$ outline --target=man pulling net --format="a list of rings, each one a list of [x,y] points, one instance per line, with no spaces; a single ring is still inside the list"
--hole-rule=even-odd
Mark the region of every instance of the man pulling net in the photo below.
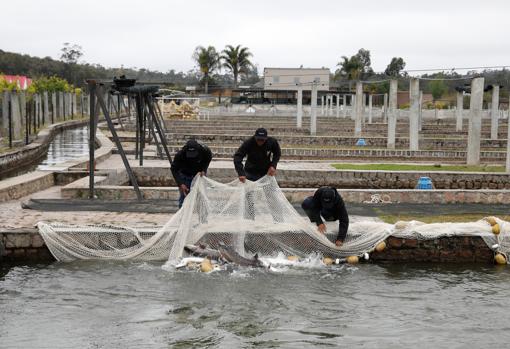
[[[311,221],[317,224],[319,231],[324,234],[326,233],[326,226],[323,221],[322,218],[327,221],[339,221],[339,228],[338,235],[335,242],[336,246],[342,246],[346,237],[349,225],[349,217],[343,199],[335,188],[325,186],[318,189],[313,196],[308,197],[303,201],[302,206],[303,209]]]

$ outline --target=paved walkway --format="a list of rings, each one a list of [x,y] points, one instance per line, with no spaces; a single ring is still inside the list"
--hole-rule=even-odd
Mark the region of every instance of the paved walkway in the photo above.
[[[20,229],[33,229],[38,221],[55,221],[72,224],[99,224],[104,223],[109,224],[133,226],[142,226],[161,225],[167,222],[171,214],[132,212],[104,212],[98,211],[64,212],[48,212],[26,209],[22,209],[21,203],[27,201],[31,198],[46,198],[44,199],[60,198],[60,186],[55,186],[46,190],[35,193],[17,200],[0,203],[0,231]]]
[[[290,169],[295,170],[316,169],[320,169],[335,170],[330,164],[338,162],[324,161],[288,160],[283,160],[278,163],[278,169]],[[106,160],[100,163],[96,167],[96,169],[100,170],[124,168],[121,156],[117,154],[112,155]],[[233,160],[229,159],[213,159],[210,165],[210,168],[234,168]],[[143,159],[144,167],[169,167],[169,162],[166,160]],[[135,159],[134,155],[127,155],[130,165],[138,166],[139,160]]]

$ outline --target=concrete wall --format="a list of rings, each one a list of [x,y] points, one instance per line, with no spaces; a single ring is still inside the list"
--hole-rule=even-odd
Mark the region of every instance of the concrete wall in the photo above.
[[[277,179],[280,186],[284,188],[316,188],[320,186],[329,185],[337,188],[360,189],[415,189],[419,177],[426,176],[431,178],[436,189],[510,189],[510,174],[500,173],[473,173],[435,172],[374,171],[361,171],[335,170],[278,170]],[[140,186],[149,187],[167,187],[176,185],[167,168],[151,168],[135,167],[134,171]],[[207,172],[210,178],[226,183],[237,177],[234,169],[212,168]],[[109,185],[124,185],[128,180],[124,170],[119,174],[115,174],[116,181],[111,180],[102,184]]]
[[[349,161],[369,159],[373,161],[380,160],[403,160],[424,161],[448,163],[452,162],[456,163],[465,161],[467,152],[458,150],[422,150],[418,151],[364,148],[354,149],[303,148],[282,148],[282,159],[295,159],[326,160],[337,161],[341,159]],[[506,153],[503,151],[482,151],[480,154],[484,163],[499,164],[505,164]],[[209,146],[215,158],[231,158],[239,146],[210,146]],[[169,147],[169,151],[174,154],[182,148],[182,145],[174,145]],[[128,154],[134,154],[134,150],[124,150]],[[151,159],[150,155],[145,158]],[[152,159],[156,158],[153,155]]]
[[[390,236],[387,240],[387,248],[381,252],[373,251],[370,255],[370,260],[377,262],[385,261],[410,263],[415,262],[436,262],[465,263],[474,262],[488,264],[493,263],[493,253],[480,237],[446,237],[428,240],[401,239]],[[0,262],[46,262],[55,261],[38,232],[0,232]]]
[[[38,134],[36,141],[33,142],[19,149],[4,153],[0,155],[0,178],[14,171],[19,171],[24,167],[29,166],[33,164],[46,154],[49,144],[60,131],[67,128],[72,128],[82,126],[87,124],[87,121],[72,121],[52,125],[46,129],[41,130]]]
[[[404,185],[411,183],[397,179],[397,182],[401,189],[340,189],[341,194],[347,203],[365,203],[372,202],[375,195],[385,201],[393,203],[416,203],[420,204],[429,203],[435,204],[460,203],[503,204],[510,202],[510,190],[484,189],[486,190],[456,189],[426,190],[404,189]],[[309,181],[296,183],[295,178],[291,187],[284,187],[290,183],[286,183],[285,174],[280,171],[277,178],[283,189],[284,194],[291,203],[299,204],[308,196],[312,195],[318,186],[335,184],[333,180],[325,176],[319,180],[313,177],[313,183]],[[136,196],[133,187],[124,185],[115,185],[111,182],[106,185],[106,177],[97,177],[96,180],[95,194],[99,199],[110,200],[135,200]],[[154,187],[141,187],[142,192],[145,199],[177,200],[179,195],[177,187],[156,186]],[[88,198],[88,176],[62,188],[61,193],[63,198]],[[141,173],[136,167],[137,177],[141,182],[156,185],[171,184],[171,180],[155,174]],[[232,180],[234,176],[218,178],[213,171],[209,171],[211,178],[224,182]],[[352,181],[362,184],[365,180],[357,177],[356,172]],[[474,181],[482,186],[486,183]],[[302,188],[296,187],[303,184]],[[416,182],[413,178],[412,183]]]
[[[54,261],[54,259],[44,242],[42,238],[37,231],[30,232],[0,232],[0,262],[26,262],[33,261],[31,262]]]

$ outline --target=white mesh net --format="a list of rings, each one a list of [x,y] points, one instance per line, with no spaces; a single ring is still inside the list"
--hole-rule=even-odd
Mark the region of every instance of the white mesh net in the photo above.
[[[285,197],[274,177],[266,176],[256,182],[241,183],[237,180],[225,185],[205,177],[196,176],[192,185],[192,189],[180,210],[158,231],[106,225],[82,226],[78,227],[56,223],[38,223],[39,230],[48,247],[57,260],[64,261],[79,259],[117,259],[166,260],[175,264],[183,254],[185,245],[201,242],[214,249],[223,244],[234,247],[239,254],[256,253],[262,256],[273,256],[279,253],[304,257],[316,253],[340,259],[354,254],[360,256],[372,250],[389,236],[417,239],[430,239],[445,236],[481,236],[490,247],[498,245],[495,249],[506,254],[510,249],[507,222],[497,219],[501,232],[498,236],[493,234],[491,224],[484,220],[471,223],[446,223],[426,224],[415,221],[392,224],[369,221],[351,223],[344,245],[338,249],[333,242],[338,228],[338,223],[328,224],[328,235],[318,233],[317,227],[297,212]]]

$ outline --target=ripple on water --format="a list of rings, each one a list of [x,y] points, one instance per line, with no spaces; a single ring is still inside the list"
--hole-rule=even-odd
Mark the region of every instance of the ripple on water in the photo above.
[[[506,310],[510,305],[510,271],[477,266],[400,265],[378,265],[366,264],[311,268],[290,266],[278,273],[261,269],[237,268],[230,272],[201,273],[163,270],[160,263],[120,262],[78,262],[14,267],[0,279],[0,334],[2,346],[16,348],[39,347],[41,342],[49,348],[98,347],[307,347],[362,345],[366,347],[419,346],[426,343],[428,347],[460,346],[485,347],[510,342],[508,324],[494,319],[506,319]],[[27,337],[27,328],[32,335]]]

